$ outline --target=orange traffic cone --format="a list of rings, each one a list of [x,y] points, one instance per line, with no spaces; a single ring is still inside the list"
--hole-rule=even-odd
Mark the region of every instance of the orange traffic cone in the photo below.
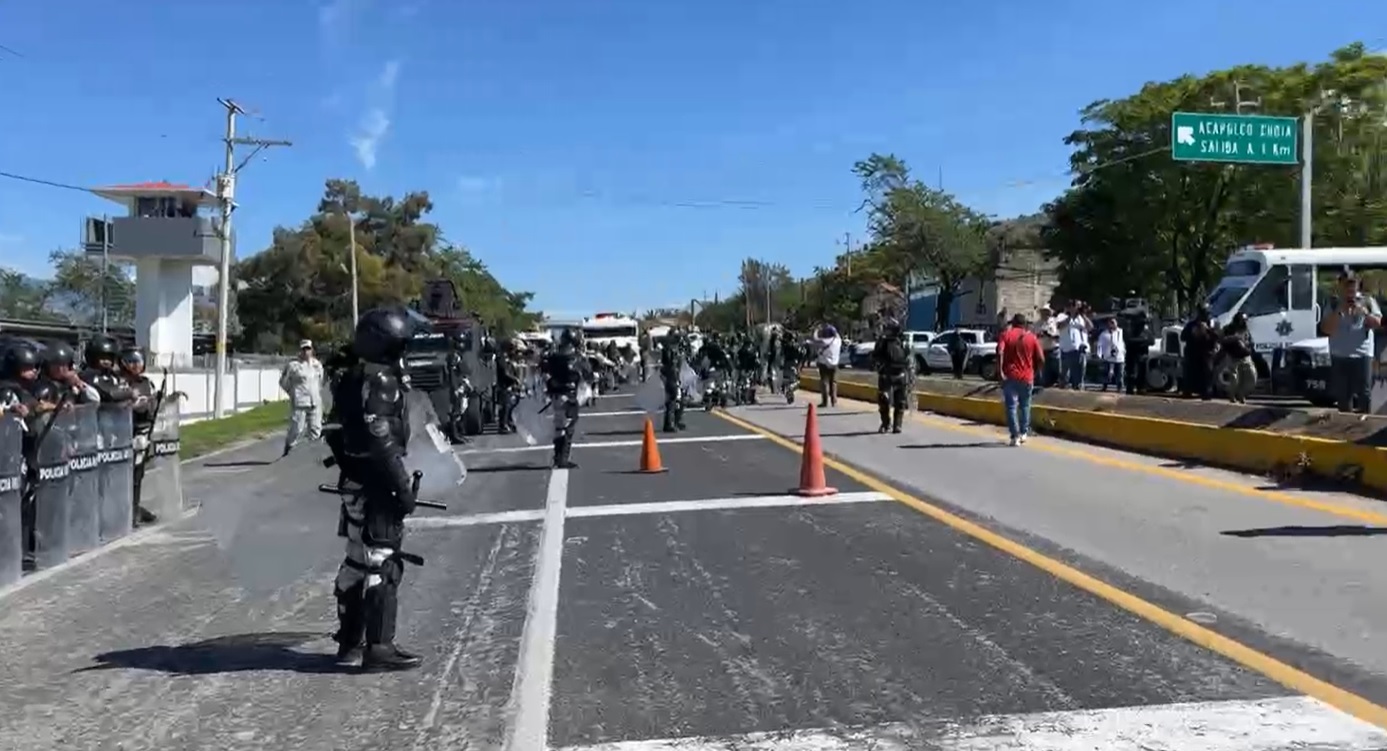
[[[815,404],[811,401],[808,405],[803,445],[800,487],[790,490],[797,495],[807,497],[819,497],[837,494],[838,489],[827,486]]]
[[[644,432],[641,451],[639,472],[648,474],[661,473],[668,471],[662,464],[651,418],[646,417],[644,427]]]

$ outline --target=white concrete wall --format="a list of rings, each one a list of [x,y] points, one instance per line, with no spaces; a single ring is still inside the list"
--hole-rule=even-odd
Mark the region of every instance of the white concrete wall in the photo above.
[[[283,401],[289,397],[278,387],[280,368],[265,366],[238,366],[225,375],[223,399],[225,414],[232,414],[259,406],[266,402]],[[181,406],[184,424],[210,418],[213,413],[215,386],[214,371],[205,369],[185,369],[169,372],[168,392],[181,391],[187,395]],[[160,385],[161,374],[156,371],[148,373],[157,390]]]

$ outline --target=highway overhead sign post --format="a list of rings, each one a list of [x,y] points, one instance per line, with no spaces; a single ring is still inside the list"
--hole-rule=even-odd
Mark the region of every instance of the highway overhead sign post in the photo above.
[[[1171,121],[1171,152],[1174,160],[1252,164],[1299,165],[1299,119],[1294,117],[1174,112]]]

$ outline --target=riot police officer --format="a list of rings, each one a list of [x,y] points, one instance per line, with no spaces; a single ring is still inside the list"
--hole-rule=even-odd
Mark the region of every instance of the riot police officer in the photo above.
[[[687,360],[687,344],[682,330],[676,327],[670,331],[663,344],[660,356],[660,375],[663,381],[665,397],[663,431],[672,432],[687,429],[683,418],[684,406],[681,379],[682,372]]]
[[[578,390],[581,383],[592,379],[589,361],[582,349],[581,338],[573,329],[564,329],[560,335],[557,345],[546,353],[540,367],[546,379],[546,391],[555,420],[553,467],[567,469],[577,468],[570,458],[573,438],[579,416]]]
[[[37,401],[57,405],[64,403],[81,404],[99,402],[102,396],[99,391],[81,379],[74,369],[75,361],[75,353],[67,344],[60,342],[49,342],[39,354],[41,370],[32,393]]]
[[[103,334],[95,336],[88,341],[84,349],[84,369],[81,375],[82,380],[97,390],[102,403],[107,404],[128,402],[133,396],[127,382],[118,371],[117,366],[120,350],[118,342],[112,337]]]
[[[515,431],[513,408],[522,391],[521,373],[518,350],[514,339],[506,338],[500,341],[500,355],[497,359],[496,386],[497,412],[497,433],[506,434]]]
[[[381,308],[363,314],[356,327],[352,347],[360,362],[348,369],[338,382],[332,403],[339,430],[331,432],[328,442],[350,491],[343,502],[338,534],[347,538],[346,555],[337,574],[334,588],[340,627],[336,635],[339,662],[350,663],[360,657],[363,670],[412,669],[421,659],[395,645],[397,600],[406,555],[401,551],[405,517],[414,511],[416,500],[413,485],[402,461],[409,439],[409,421],[401,359],[415,327],[403,309]]]
[[[38,379],[39,357],[36,349],[27,342],[15,341],[5,343],[3,353],[0,353],[0,415],[7,412],[25,418],[37,412],[39,404],[32,394]]]
[[[137,526],[150,524],[158,520],[156,515],[139,505],[150,442],[156,419],[156,413],[162,402],[163,394],[162,390],[157,394],[152,382],[145,374],[145,362],[143,354],[138,347],[125,347],[120,352],[119,369],[131,394],[132,420],[132,445],[134,457],[132,499],[133,524]]]
[[[881,337],[876,341],[872,357],[878,374],[878,406],[881,423],[878,431],[884,433],[889,430],[894,433],[901,433],[912,364],[912,354],[904,341],[900,324],[892,318],[883,323]]]

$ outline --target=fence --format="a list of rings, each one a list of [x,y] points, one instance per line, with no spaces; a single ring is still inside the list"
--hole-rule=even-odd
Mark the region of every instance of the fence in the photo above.
[[[180,400],[169,399],[160,404],[152,420],[137,431],[129,405],[72,405],[24,420],[12,416],[0,418],[0,589],[19,580],[25,569],[43,570],[131,533],[137,499],[143,509],[164,520],[178,517],[185,509],[179,456]]]
[[[284,400],[289,397],[278,386],[285,358],[244,362],[238,359],[229,363],[229,369],[224,378],[223,406],[225,414],[231,414],[258,406],[264,403]],[[183,368],[167,371],[167,382],[161,372],[152,370],[146,374],[153,382],[156,390],[165,385],[168,393],[182,392],[187,396],[182,402],[182,419],[185,424],[210,418],[214,414],[215,394],[215,368]]]

